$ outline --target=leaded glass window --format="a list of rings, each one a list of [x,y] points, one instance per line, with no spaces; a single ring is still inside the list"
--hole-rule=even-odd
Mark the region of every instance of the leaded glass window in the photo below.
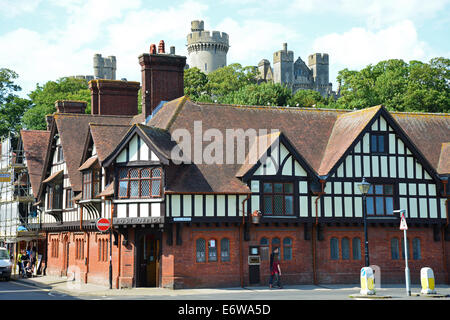
[[[134,168],[130,169],[121,169],[119,173],[119,198],[140,198],[161,197],[162,185],[162,172],[161,168]]]
[[[284,238],[283,241],[283,259],[286,260],[292,260],[292,239],[290,238]]]
[[[222,262],[226,262],[230,261],[230,244],[229,239],[225,238],[224,238],[222,239],[221,240],[220,246],[221,254],[221,260]]]
[[[204,239],[197,239],[196,242],[196,261],[199,262],[205,262],[206,260],[206,244]]]
[[[367,213],[369,215],[392,215],[394,208],[394,190],[393,185],[383,185],[371,185],[368,192],[366,199]]]
[[[338,260],[339,258],[339,240],[336,238],[331,238],[330,243],[330,256],[331,260]]]
[[[360,239],[355,237],[355,238],[352,239],[352,246],[353,256],[353,260],[360,260],[361,258],[361,241]]]
[[[392,238],[391,241],[391,259],[394,260],[398,260],[399,258],[399,242],[397,238]]]
[[[213,262],[217,261],[217,241],[214,239],[212,239],[208,241],[208,260],[209,262]]]
[[[420,239],[418,238],[414,238],[412,243],[413,249],[413,259],[416,260],[420,260],[421,258],[421,250]]]
[[[341,241],[342,253],[342,259],[345,260],[349,260],[350,258],[350,242],[348,238],[344,237]]]
[[[281,183],[277,182],[275,183],[267,182],[263,184],[263,198],[264,214],[269,215],[294,215],[294,198],[293,183]]]

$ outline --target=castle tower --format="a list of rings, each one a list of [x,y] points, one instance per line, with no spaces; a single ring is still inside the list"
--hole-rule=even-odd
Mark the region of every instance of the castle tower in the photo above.
[[[293,51],[287,51],[287,43],[283,43],[283,50],[276,51],[273,55],[273,75],[274,83],[287,84],[289,87],[293,82],[294,58]]]
[[[227,33],[216,31],[204,31],[204,22],[200,20],[191,21],[191,33],[188,34],[187,39],[187,43],[189,62],[189,67],[197,67],[203,72],[207,74],[217,69],[227,65],[226,57],[229,47],[229,38]]]
[[[322,54],[318,53],[315,53],[308,56],[308,67],[312,70],[313,74],[313,78],[316,85],[329,85],[329,57],[327,53]]]
[[[101,54],[95,54],[93,58],[94,75],[95,79],[102,79],[115,80],[116,78],[116,58],[115,56],[111,56],[103,58]]]

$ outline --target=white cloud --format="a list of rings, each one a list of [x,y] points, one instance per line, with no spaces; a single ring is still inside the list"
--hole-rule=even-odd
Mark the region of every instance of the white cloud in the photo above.
[[[6,67],[16,71],[19,75],[18,82],[23,90],[21,95],[24,96],[35,89],[36,83],[43,84],[48,81],[71,75],[93,75],[92,61],[94,53],[100,53],[104,56],[114,55],[117,59],[117,75],[118,79],[125,77],[129,80],[140,81],[140,68],[138,62],[139,53],[148,52],[151,43],[157,43],[162,39],[166,40],[166,46],[177,45],[177,54],[184,54],[185,38],[189,30],[190,20],[198,19],[198,15],[202,15],[208,6],[189,0],[176,6],[161,10],[157,10],[147,4],[143,7],[140,0],[115,1],[103,0],[87,1],[83,0],[53,1],[67,15],[66,24],[59,25],[57,29],[50,29],[46,32],[40,33],[30,29],[20,28],[0,35],[0,55],[1,67]]]
[[[290,48],[295,48],[294,41],[302,40],[302,36],[294,30],[292,30],[282,23],[278,23],[262,20],[253,20],[237,21],[230,18],[227,18],[220,22],[214,30],[223,31],[229,35],[230,43],[230,48],[227,55],[227,63],[231,63],[238,62],[244,66],[251,65],[257,65],[260,60],[264,58],[271,60],[274,51],[282,49],[282,44],[287,42]]]
[[[430,58],[431,54],[428,50],[426,43],[419,40],[414,24],[410,21],[406,20],[392,26],[375,32],[362,28],[354,28],[341,34],[335,33],[329,34],[318,38],[314,41],[313,46],[314,52],[324,52],[329,53],[331,62],[345,66],[349,68],[359,68],[364,67],[369,64],[374,64],[382,60],[391,59],[402,59],[406,61],[414,59],[421,60]]]
[[[291,12],[312,13],[342,14],[355,18],[361,18],[365,21],[368,28],[380,28],[406,19],[415,21],[433,17],[447,6],[450,2],[450,0],[434,0],[430,1],[416,0],[346,0],[294,0],[289,7]]]
[[[15,17],[21,14],[30,12],[36,9],[40,3],[42,1],[40,0],[19,0],[21,1],[13,0],[0,0],[0,15],[3,15],[9,17]]]

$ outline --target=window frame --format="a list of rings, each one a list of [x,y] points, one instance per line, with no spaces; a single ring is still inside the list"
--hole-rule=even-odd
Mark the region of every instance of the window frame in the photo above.
[[[340,257],[339,238],[335,237],[331,237],[333,238],[330,238],[330,260],[337,261],[341,258]],[[333,249],[333,243],[335,243],[336,247],[334,251]]]
[[[370,146],[370,153],[376,155],[387,155],[388,153],[389,143],[388,139],[389,137],[387,132],[371,132],[370,135],[370,142],[369,140]],[[383,136],[383,149],[385,150],[381,151],[379,149],[379,137]],[[376,149],[374,150],[373,136],[374,137],[376,137]]]
[[[295,217],[295,195],[294,182],[290,181],[262,181],[262,195],[261,193],[263,213],[266,216],[271,216],[275,217],[280,216]],[[274,202],[276,196],[282,196],[283,201],[282,202],[282,206],[281,210],[281,214],[275,213],[275,200]],[[287,202],[286,197],[292,197],[292,213],[286,213],[286,204]],[[271,198],[271,213],[266,212],[266,205],[265,198]],[[275,184],[282,184],[282,192],[275,192]],[[271,192],[266,192],[265,187],[266,183],[271,185]],[[286,192],[286,185],[290,185],[292,192]]]
[[[162,197],[163,181],[163,171],[161,167],[124,167],[119,169],[118,174],[118,193],[117,197],[120,199],[145,199],[160,198]],[[131,188],[131,181],[138,181],[138,196],[131,196],[130,192]],[[142,195],[142,189],[143,181],[148,181],[148,195]],[[154,196],[152,187],[154,182],[159,182],[159,194],[155,194]],[[121,195],[121,183],[126,183],[126,195]],[[138,177],[131,177],[130,173],[133,170],[138,170]],[[149,175],[143,177],[141,173],[145,170],[149,170]],[[159,170],[159,176],[153,173]],[[120,174],[126,170],[126,175]]]
[[[282,245],[283,249],[283,261],[289,261],[293,260],[293,239],[290,237],[286,237],[284,238],[283,239]],[[287,259],[286,254],[286,249],[288,249],[287,251],[289,252],[289,256]],[[288,241],[289,239],[289,243],[285,243],[287,239]]]
[[[385,216],[392,217],[394,216],[393,212],[387,214],[387,198],[392,198],[392,211],[394,211],[396,195],[396,187],[394,183],[373,183],[370,187],[369,191],[365,197],[366,205],[366,211],[368,216],[372,217],[381,216]],[[377,198],[383,198],[383,214],[377,214]],[[382,194],[376,193],[376,187],[380,187],[378,186],[382,186]],[[388,186],[392,188],[392,194],[385,193]],[[369,211],[369,198],[371,199],[372,211]],[[373,193],[369,193],[371,189]]]
[[[352,260],[358,261],[362,259],[361,240],[359,237],[353,237],[351,242],[352,250]],[[359,243],[354,243],[357,241]]]

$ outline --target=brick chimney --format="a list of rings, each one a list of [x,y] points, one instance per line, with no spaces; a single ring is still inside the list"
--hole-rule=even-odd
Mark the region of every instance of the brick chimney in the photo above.
[[[87,103],[83,101],[63,100],[59,100],[55,102],[56,113],[71,113],[84,114],[86,109]]]
[[[142,111],[146,119],[161,101],[167,101],[175,99],[184,95],[184,68],[186,64],[186,57],[173,54],[165,54],[165,48],[164,41],[161,40],[158,47],[158,53],[156,53],[156,47],[153,43],[150,48],[150,53],[145,53],[139,56],[139,62],[141,66],[142,84]]]
[[[117,80],[96,79],[89,81],[89,87],[91,91],[91,115],[136,115],[138,112],[138,92],[140,88],[140,83],[136,82]]]

